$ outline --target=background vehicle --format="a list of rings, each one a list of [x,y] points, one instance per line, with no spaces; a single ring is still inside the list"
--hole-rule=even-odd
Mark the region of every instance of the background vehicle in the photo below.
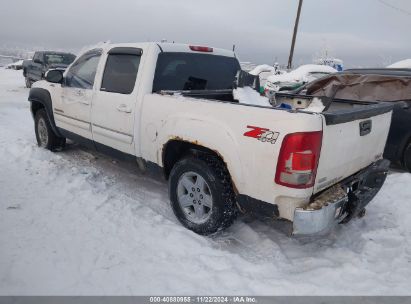
[[[23,67],[23,61],[25,60],[19,60],[17,61],[16,61],[7,65],[6,68],[8,69],[21,70]]]
[[[73,62],[76,56],[70,53],[59,52],[45,51],[38,51],[40,52],[35,52],[32,60],[25,60],[22,65],[23,65],[23,75],[25,78],[27,87],[30,88],[33,82],[43,79],[47,70],[59,68],[64,70],[65,68]]]
[[[389,165],[382,157],[390,122],[392,105],[365,102],[360,108],[352,101],[334,102],[323,113],[277,109],[272,107],[252,106],[240,103],[234,98],[233,83],[239,84],[247,78],[239,71],[240,65],[233,52],[209,47],[162,43],[108,44],[89,51],[80,56],[64,74],[59,70],[49,70],[45,81],[37,82],[30,91],[31,110],[35,121],[35,131],[38,145],[51,150],[61,149],[68,138],[105,152],[136,160],[142,170],[152,167],[160,169],[168,180],[171,205],[176,216],[184,226],[198,233],[209,234],[229,226],[238,211],[262,213],[273,219],[282,218],[293,222],[293,234],[307,235],[328,232],[335,224],[345,222],[362,215],[365,207],[382,187]],[[307,105],[314,101],[305,96]]]
[[[307,95],[320,96],[324,96],[341,99],[355,99],[359,101],[382,101],[394,103],[395,105],[388,139],[384,154],[386,158],[399,165],[411,172],[411,69],[351,69],[319,80],[311,83],[306,86],[304,90]]]
[[[15,61],[13,57],[9,56],[0,55],[0,67],[6,67],[11,64]]]
[[[273,75],[268,77],[265,87],[265,91],[268,96],[272,96],[275,92],[284,91],[291,91],[297,89],[307,83],[327,75],[337,72],[334,68],[324,65],[318,65],[310,64],[301,66],[294,70],[290,72],[279,75]]]
[[[340,72],[344,70],[344,64],[342,60],[337,58],[326,56],[325,57],[321,57],[314,60],[314,64],[319,65],[324,65],[329,66]]]

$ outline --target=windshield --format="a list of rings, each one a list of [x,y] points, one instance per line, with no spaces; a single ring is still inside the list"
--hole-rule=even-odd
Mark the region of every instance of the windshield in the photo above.
[[[186,90],[213,90],[232,89],[236,74],[241,68],[237,59],[232,57],[219,56],[207,54],[187,53],[166,53],[159,53],[155,74],[153,85],[153,92],[157,92],[163,90],[171,90],[175,91]]]
[[[74,61],[75,57],[74,55],[70,54],[45,54],[45,60],[47,64],[61,64],[68,65],[72,63]]]

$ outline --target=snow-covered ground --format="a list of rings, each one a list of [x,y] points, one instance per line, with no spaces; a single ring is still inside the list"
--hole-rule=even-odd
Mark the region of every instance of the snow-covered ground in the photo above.
[[[132,166],[73,145],[63,152],[53,154],[37,147],[23,78],[20,71],[0,69],[0,295],[104,295],[199,294],[310,295],[411,295],[410,283],[411,273],[411,175],[406,173],[394,173],[390,175],[383,189],[370,206],[366,217],[340,227],[328,237],[309,241],[289,238],[272,224],[244,218],[237,221],[229,230],[212,237],[202,237],[183,228],[177,221],[168,205],[167,188],[165,182],[142,175]]]

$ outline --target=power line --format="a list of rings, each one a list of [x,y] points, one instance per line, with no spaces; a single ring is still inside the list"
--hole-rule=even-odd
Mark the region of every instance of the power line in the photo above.
[[[394,4],[389,3],[384,0],[377,0],[377,1],[386,6],[397,11],[405,14],[411,16],[411,12],[410,12],[406,10],[393,5]]]

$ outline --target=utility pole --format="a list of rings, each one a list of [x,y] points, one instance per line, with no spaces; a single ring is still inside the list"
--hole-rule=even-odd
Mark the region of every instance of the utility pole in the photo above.
[[[301,11],[303,0],[299,0],[299,3],[297,13],[297,17],[296,17],[294,29],[292,41],[289,58],[287,68],[290,69],[292,68],[292,64],[294,52],[294,50],[298,28]]]

